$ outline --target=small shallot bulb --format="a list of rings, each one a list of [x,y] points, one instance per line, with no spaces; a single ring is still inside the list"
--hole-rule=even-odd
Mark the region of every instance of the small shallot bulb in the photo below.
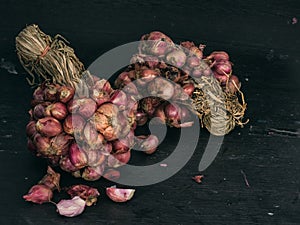
[[[33,99],[37,101],[44,101],[44,89],[40,86],[36,88],[33,94]]]
[[[30,121],[26,126],[26,133],[27,137],[32,138],[36,133],[37,132],[36,127],[36,122],[34,121]]]
[[[48,102],[42,102],[44,103],[37,104],[33,109],[33,117],[37,120],[46,116],[47,116],[46,113],[46,107],[51,104]],[[50,116],[52,115],[47,115]]]
[[[171,64],[173,66],[180,68],[185,64],[186,60],[186,57],[187,59],[185,52],[180,49],[176,49],[178,50],[175,50],[169,53],[166,57],[166,59],[167,63]]]
[[[150,82],[148,85],[147,89],[149,94],[155,97],[157,97],[161,98],[165,100],[171,99],[174,93],[174,87],[172,83],[165,79],[161,77],[157,77],[157,78]]]
[[[72,134],[70,135],[76,134],[80,134],[82,131],[85,125],[85,119],[83,119],[80,115],[76,114],[70,114],[72,115],[68,115],[64,121],[63,126],[64,131],[68,134]]]
[[[55,118],[59,120],[62,120],[67,116],[68,112],[66,107],[65,104],[64,104],[60,102],[57,102],[52,104],[48,106],[47,105],[46,111],[48,115],[49,113],[49,116],[53,116]]]
[[[102,148],[104,144],[105,140],[102,134],[98,132],[91,122],[87,122],[85,126],[82,135],[83,135],[83,139],[87,144],[90,149],[96,150]]]
[[[69,156],[70,160],[74,166],[78,169],[80,169],[88,165],[88,159],[86,153],[80,148],[79,147],[76,143],[74,143],[70,146],[69,151]]]
[[[67,172],[74,172],[78,170],[78,168],[73,165],[68,155],[63,157],[62,157],[59,162],[59,165],[61,169]]]
[[[76,196],[71,199],[67,200],[61,200],[56,204],[57,210],[58,213],[63,216],[70,217],[74,217],[81,214],[84,211],[86,203],[85,200],[84,200],[78,196]]]
[[[103,174],[104,170],[104,165],[100,165],[96,167],[85,167],[83,172],[82,174],[82,178],[88,181],[95,181],[101,178]]]
[[[61,87],[58,85],[52,84],[48,84],[45,89],[44,92],[44,96],[45,100],[50,101],[55,101],[57,98],[58,89]]]
[[[223,51],[216,51],[212,52],[208,57],[205,58],[209,59],[213,59],[215,61],[222,61],[220,60],[228,61],[229,59],[229,57],[228,53],[227,53]]]
[[[234,75],[231,75],[228,81],[228,84],[226,88],[229,92],[233,94],[237,92],[240,88],[241,87],[241,83],[239,81],[238,77]]]
[[[142,111],[138,111],[136,114],[136,118],[135,119],[137,123],[138,126],[143,126],[148,121],[148,117],[146,113]]]
[[[73,137],[69,135],[68,135],[63,132],[56,136],[51,139],[51,148],[53,152],[57,155],[62,156],[66,155],[68,152],[70,142],[73,140]]]
[[[106,188],[106,193],[107,195],[112,201],[117,202],[125,202],[131,200],[135,192],[135,189],[128,189],[116,188],[115,186],[111,186],[113,187]]]
[[[126,151],[128,152],[113,154],[108,156],[107,160],[107,164],[108,166],[113,168],[117,168],[129,162],[131,155],[130,151]]]
[[[93,115],[97,108],[97,105],[95,101],[89,98],[80,98],[82,99],[77,99],[71,100],[68,104],[68,111],[71,113],[77,113],[83,117],[88,119],[89,118]]]
[[[187,60],[187,65],[192,68],[196,67],[200,65],[200,59],[198,57],[194,56],[190,56]]]
[[[33,141],[33,142],[36,147],[37,151],[37,155],[40,156],[40,155],[44,156],[48,156],[49,154],[49,150],[51,150],[50,138],[42,136],[42,135],[38,133],[34,136]]]
[[[156,150],[159,144],[159,140],[158,140],[157,136],[156,136],[152,134],[148,136],[141,142],[140,147],[144,152],[144,153],[149,154],[153,154]]]
[[[116,90],[113,92],[112,93],[110,97],[110,102],[120,107],[122,108],[120,109],[124,109],[127,103],[127,97],[125,92],[120,90]]]
[[[74,88],[66,86],[61,86],[58,90],[57,97],[58,95],[58,100],[63,103],[66,103],[72,99],[75,93],[75,92]]]
[[[193,83],[186,83],[188,84],[184,84],[182,88],[185,93],[190,96],[192,96],[193,92],[194,92],[195,86]]]
[[[61,133],[63,129],[59,121],[52,117],[45,117],[40,119],[39,119],[36,124],[36,128],[38,132],[44,135],[44,136],[51,137],[55,136]]]
[[[232,70],[232,63],[230,61],[226,61],[222,60],[223,61],[219,61],[214,64],[213,69],[215,72],[221,75],[227,75],[231,74]]]
[[[48,202],[52,199],[53,195],[53,193],[50,188],[45,185],[41,184],[37,184],[30,188],[29,193],[23,196],[23,197],[26,201],[30,201],[34,203],[40,204]]]
[[[116,153],[123,153],[129,151],[130,145],[129,147],[129,143],[127,139],[120,139],[112,141],[113,152],[114,151]]]

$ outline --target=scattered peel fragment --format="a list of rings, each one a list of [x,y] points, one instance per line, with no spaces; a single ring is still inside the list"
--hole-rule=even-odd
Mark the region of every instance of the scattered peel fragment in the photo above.
[[[74,185],[68,188],[67,187],[67,192],[72,198],[78,196],[82,198],[82,199],[86,201],[86,205],[89,206],[96,204],[98,196],[100,196],[100,194],[97,189],[86,185],[78,184],[79,185]]]
[[[53,191],[56,189],[59,191],[60,191],[60,184],[59,186],[60,178],[60,174],[55,172],[49,165],[47,169],[47,173],[39,182],[39,184],[42,184],[48,187]]]
[[[74,217],[81,214],[84,210],[85,208],[86,202],[78,196],[76,196],[71,199],[65,200],[64,199],[60,201],[60,202],[56,204],[57,210],[58,213],[63,216],[70,217]]]
[[[193,180],[198,183],[202,183],[202,180],[204,176],[202,175],[196,175],[192,177]]]
[[[135,192],[135,189],[128,189],[116,188],[116,186],[112,186],[108,188],[106,188],[106,193],[107,195],[112,201],[117,202],[125,202],[130,200],[133,196]]]

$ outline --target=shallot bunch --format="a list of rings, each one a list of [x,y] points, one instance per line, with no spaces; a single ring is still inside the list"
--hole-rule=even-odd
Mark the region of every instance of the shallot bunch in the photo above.
[[[73,173],[74,176],[83,178],[86,180],[96,180],[106,173],[109,168],[115,168],[129,161],[130,157],[130,150],[133,145],[132,141],[134,136],[127,135],[133,132],[135,125],[135,114],[137,109],[133,101],[125,92],[118,90],[114,90],[110,85],[108,81],[91,75],[92,82],[87,85],[88,92],[68,86],[64,86],[51,83],[43,83],[35,89],[31,103],[30,116],[30,120],[26,128],[26,132],[28,139],[28,147],[35,155],[48,159],[52,165],[59,165],[62,170]],[[120,150],[120,143],[122,143],[125,147]]]

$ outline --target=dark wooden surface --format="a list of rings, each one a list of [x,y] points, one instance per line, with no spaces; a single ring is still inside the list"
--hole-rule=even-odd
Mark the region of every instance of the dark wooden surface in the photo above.
[[[228,1],[166,1],[162,4],[157,1],[97,1],[51,1],[1,1],[0,14],[0,57],[15,64],[18,75],[11,74],[1,67],[0,124],[0,224],[173,224],[276,224],[293,225],[300,224],[300,141],[299,137],[300,127],[300,68],[300,22],[292,24],[292,17],[300,18],[300,4],[298,0]],[[25,24],[38,23],[43,31],[52,35],[59,33],[67,37],[79,58],[88,66],[102,53],[127,42],[138,40],[141,35],[152,30],[160,30],[171,36],[176,42],[190,40],[207,45],[206,53],[220,49],[228,51],[234,64],[234,72],[240,77],[248,105],[247,116],[251,122],[243,129],[236,129],[225,137],[221,151],[215,161],[204,173],[205,177],[203,184],[199,185],[191,180],[191,176],[197,173],[198,164],[208,139],[208,132],[202,131],[197,149],[191,160],[179,173],[167,180],[155,185],[137,188],[136,194],[132,200],[125,204],[117,204],[112,202],[105,196],[104,187],[111,184],[102,180],[90,184],[100,189],[101,196],[97,205],[89,208],[79,217],[67,219],[57,215],[53,204],[35,205],[23,201],[22,195],[44,175],[46,168],[45,162],[35,158],[26,150],[25,126],[28,119],[27,112],[32,91],[25,81],[25,75],[15,55],[14,38]],[[64,173],[62,185],[81,182]],[[246,186],[241,170],[246,174],[250,187]],[[169,151],[168,145],[158,151]],[[151,163],[151,157],[144,161]]]

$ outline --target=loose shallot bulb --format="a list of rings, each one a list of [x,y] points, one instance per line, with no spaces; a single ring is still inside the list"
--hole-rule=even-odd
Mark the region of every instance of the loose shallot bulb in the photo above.
[[[156,136],[152,134],[148,136],[140,143],[140,147],[142,151],[143,150],[144,153],[149,154],[153,154],[156,150],[159,144],[159,140],[158,140],[157,136]]]
[[[112,201],[117,202],[124,202],[129,201],[133,197],[135,190],[136,189],[126,189],[116,188],[115,186],[111,186],[113,187],[106,188],[106,193],[107,195]]]
[[[66,103],[72,99],[75,93],[75,92],[74,88],[66,86],[61,86],[58,90],[57,97],[60,102],[65,103]]]
[[[213,74],[215,78],[219,81],[222,86],[224,86],[227,82],[229,78],[229,75],[224,75],[226,74],[221,75],[215,72]]]
[[[53,194],[50,188],[45,185],[41,184],[37,184],[30,188],[29,193],[23,196],[23,197],[26,201],[30,201],[34,203],[41,204],[47,202],[48,202],[52,199],[53,195]]]
[[[174,93],[174,87],[172,83],[165,79],[161,77],[158,77],[152,81],[148,84],[147,89],[148,93],[152,96],[161,98],[165,100],[171,99]]]
[[[189,56],[191,57],[188,57],[187,61],[187,65],[192,68],[196,67],[200,65],[200,59],[198,57],[194,56]]]
[[[55,136],[61,133],[63,129],[59,121],[52,117],[45,117],[40,119],[39,119],[36,124],[36,128],[38,132],[44,135],[44,136],[51,137]]]
[[[44,101],[44,91],[43,87],[39,86],[40,87],[36,88],[33,94],[33,99],[37,101]]]
[[[96,167],[100,165],[106,160],[106,156],[100,151],[94,150],[89,150],[85,151],[87,155],[88,161],[88,166],[95,167]]]
[[[111,142],[112,144],[113,151],[116,153],[123,153],[129,151],[130,147],[129,145],[129,141],[128,140],[124,138],[125,139],[118,139]]]

